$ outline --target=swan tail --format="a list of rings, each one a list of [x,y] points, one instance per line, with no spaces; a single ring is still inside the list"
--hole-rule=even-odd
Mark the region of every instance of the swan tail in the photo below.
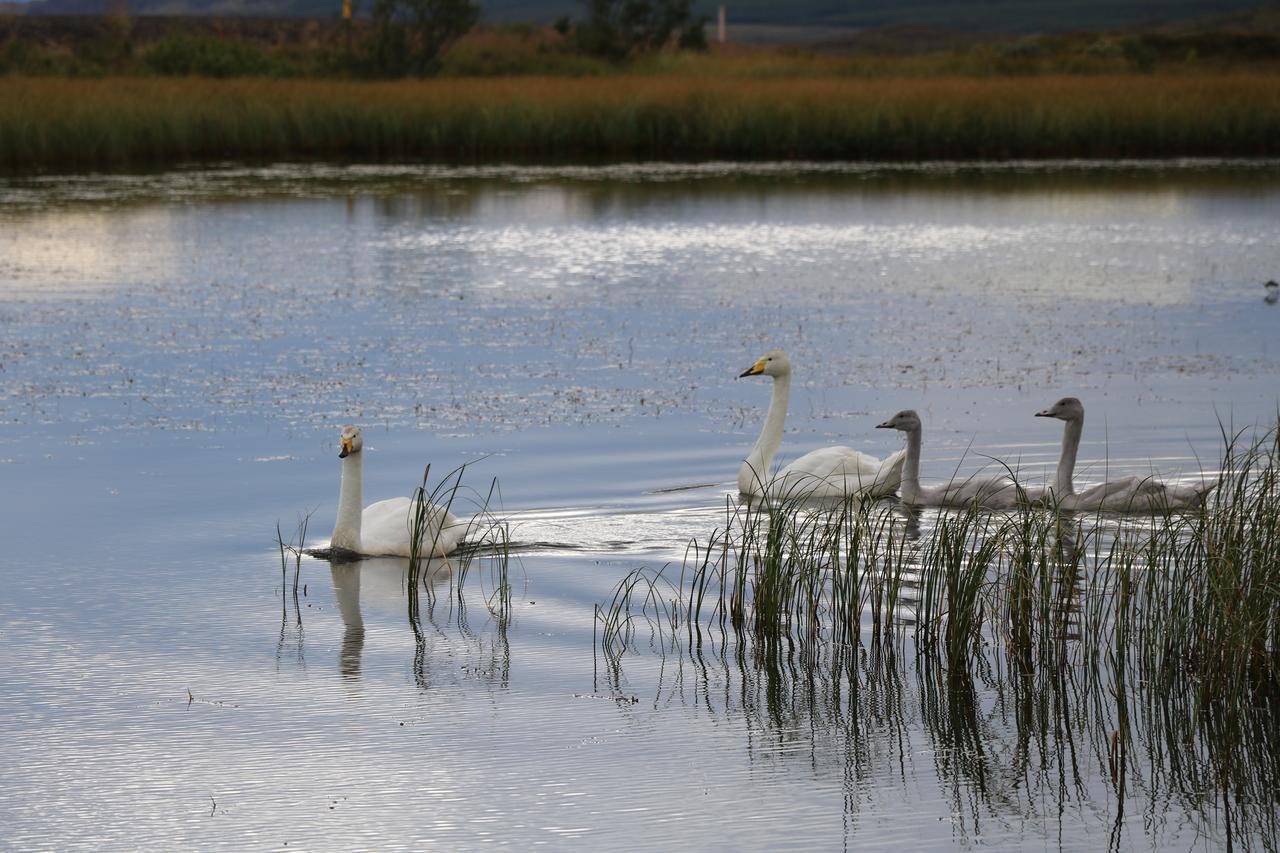
[[[476,545],[499,542],[509,538],[506,521],[487,511],[482,511],[465,518],[454,518],[446,529],[456,532],[458,544]]]
[[[1203,482],[1198,486],[1192,486],[1192,490],[1198,498],[1202,501],[1207,498],[1210,493],[1221,486],[1223,479],[1221,474],[1217,479],[1209,482]]]

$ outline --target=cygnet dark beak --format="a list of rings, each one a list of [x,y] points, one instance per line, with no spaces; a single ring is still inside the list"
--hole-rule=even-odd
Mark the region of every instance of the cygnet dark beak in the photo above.
[[[878,424],[876,428],[893,428],[892,424],[887,421]]]

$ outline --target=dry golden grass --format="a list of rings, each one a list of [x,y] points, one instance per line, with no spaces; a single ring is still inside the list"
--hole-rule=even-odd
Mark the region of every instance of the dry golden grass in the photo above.
[[[99,79],[0,78],[0,167],[11,169],[141,165],[210,158],[347,158],[365,160],[620,159],[659,158],[965,159],[1079,157],[1270,156],[1280,154],[1280,76],[1250,73],[1170,76],[1045,76],[1022,78],[778,79],[633,75],[585,78],[516,77],[367,83],[320,80]]]

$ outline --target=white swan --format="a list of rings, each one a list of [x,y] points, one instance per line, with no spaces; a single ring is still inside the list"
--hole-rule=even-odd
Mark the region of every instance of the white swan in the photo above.
[[[394,498],[373,503],[362,510],[362,433],[356,426],[344,426],[341,433],[341,448],[339,456],[343,461],[337,519],[331,541],[331,548],[365,556],[410,556],[414,502],[408,497]],[[448,511],[427,503],[427,515],[420,538],[420,556],[445,556],[456,548],[467,528],[467,524],[459,520]]]
[[[975,476],[937,486],[922,487],[919,482],[919,466],[922,442],[922,423],[915,410],[903,410],[885,422],[878,424],[877,428],[900,430],[906,434],[906,458],[901,478],[900,497],[904,504],[957,507],[969,507],[977,505],[989,508],[1010,508],[1018,504],[1018,486],[1009,476]]]
[[[1037,412],[1035,417],[1050,417],[1064,421],[1063,443],[1054,485],[1045,491],[1046,500],[1060,509],[1070,511],[1093,511],[1148,512],[1188,508],[1201,505],[1209,491],[1216,487],[1216,483],[1195,487],[1166,484],[1150,477],[1132,476],[1102,483],[1078,494],[1074,493],[1073,474],[1084,423],[1084,407],[1077,397],[1065,397],[1047,409]]]
[[[782,350],[770,350],[738,377],[765,375],[773,379],[772,396],[761,433],[752,450],[740,467],[738,478],[739,491],[744,495],[757,496],[762,494],[782,498],[838,498],[860,492],[875,494],[891,494],[898,487],[905,453],[901,451],[882,461],[852,448],[840,446],[822,448],[803,455],[770,478],[769,468],[780,445],[789,397],[792,364]]]

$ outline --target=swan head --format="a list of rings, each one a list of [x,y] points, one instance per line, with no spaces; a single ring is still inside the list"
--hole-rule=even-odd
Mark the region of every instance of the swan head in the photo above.
[[[362,434],[358,427],[351,425],[343,426],[340,436],[340,447],[339,458],[346,458],[347,456],[359,453],[362,449]]]
[[[760,375],[765,375],[776,378],[791,374],[791,366],[787,355],[781,349],[774,349],[767,352],[762,356],[749,368],[740,374],[738,378]]]
[[[902,410],[889,419],[877,425],[877,428],[892,429],[907,432],[917,431],[921,429],[921,420],[915,410]]]
[[[1035,417],[1051,417],[1066,421],[1081,420],[1084,415],[1084,407],[1080,400],[1074,397],[1064,397],[1048,408],[1036,413]]]

